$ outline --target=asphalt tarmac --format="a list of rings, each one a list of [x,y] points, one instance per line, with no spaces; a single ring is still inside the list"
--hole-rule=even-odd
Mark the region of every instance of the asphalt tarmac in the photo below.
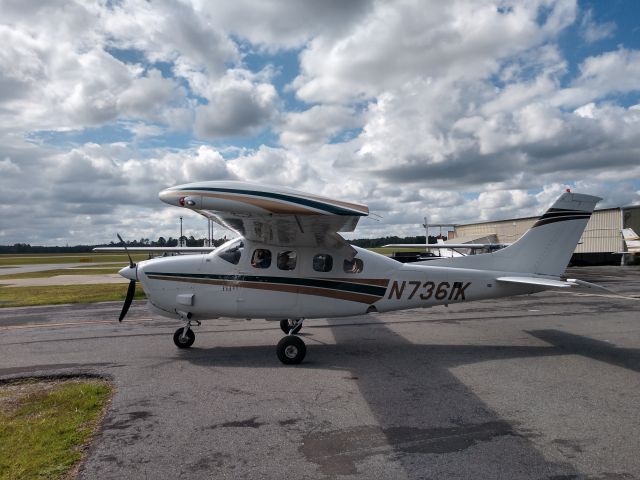
[[[303,365],[284,367],[276,358],[275,345],[282,335],[277,323],[222,319],[196,327],[196,342],[190,350],[177,350],[171,337],[179,322],[149,316],[143,302],[135,302],[125,322],[118,324],[119,303],[0,309],[0,379],[30,375],[95,374],[111,378],[118,388],[101,432],[80,471],[80,478],[168,478],[507,479],[640,479],[640,300],[552,291],[530,296],[368,316],[305,322],[302,332],[309,351]],[[640,269],[634,266],[572,269],[568,274],[632,295],[640,295]]]

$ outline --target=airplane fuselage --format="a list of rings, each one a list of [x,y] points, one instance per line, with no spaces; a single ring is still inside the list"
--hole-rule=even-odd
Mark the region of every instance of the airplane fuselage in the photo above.
[[[194,319],[225,317],[273,319],[335,317],[441,305],[536,292],[544,289],[525,285],[504,285],[495,280],[502,272],[399,263],[382,255],[355,247],[355,257],[345,251],[319,247],[284,247],[251,242],[244,239],[235,239],[206,255],[192,255],[153,259],[138,263],[137,275],[156,313],[171,317],[189,315]]]

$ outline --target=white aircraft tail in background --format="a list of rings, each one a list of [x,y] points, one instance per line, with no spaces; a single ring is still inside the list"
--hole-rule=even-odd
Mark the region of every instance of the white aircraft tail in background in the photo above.
[[[627,251],[621,253],[630,253],[628,254],[640,253],[640,238],[636,232],[631,228],[626,228],[622,230],[622,234],[624,239]]]

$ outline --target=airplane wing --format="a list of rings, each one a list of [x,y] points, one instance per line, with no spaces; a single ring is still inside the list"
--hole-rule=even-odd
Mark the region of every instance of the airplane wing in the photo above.
[[[132,252],[159,253],[207,253],[213,251],[217,247],[127,247],[126,249],[123,247],[97,247],[92,250],[96,252],[126,253],[126,251]]]
[[[287,246],[312,246],[323,245],[337,247],[349,245],[337,232],[350,232],[354,230],[360,218],[369,214],[368,208],[363,205],[308,194],[285,188],[231,181],[212,181],[181,185],[164,190],[159,195],[160,199],[169,204],[190,209],[204,216],[252,241]]]
[[[481,249],[499,249],[510,245],[509,243],[505,244],[495,243],[471,243],[467,244],[463,243],[458,244],[452,243],[440,243],[436,244],[387,244],[382,247],[397,248],[417,248],[440,249],[467,248],[472,250]]]

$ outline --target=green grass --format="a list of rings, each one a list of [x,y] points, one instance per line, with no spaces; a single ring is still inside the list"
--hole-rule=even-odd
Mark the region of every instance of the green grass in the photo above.
[[[27,254],[23,255],[17,254],[4,254],[0,255],[0,266],[38,264],[61,263],[89,263],[112,262],[119,262],[128,263],[128,257],[124,254],[86,253],[88,254]],[[148,254],[132,254],[132,258],[136,261],[143,260],[148,258]]]
[[[0,479],[51,479],[68,478],[67,474],[82,458],[82,449],[89,441],[107,405],[113,389],[106,382],[98,380],[77,380],[37,382],[32,381],[28,382],[0,384],[0,392],[4,392],[0,399]]]
[[[58,275],[89,275],[112,274],[118,273],[119,269],[125,266],[127,264],[122,264],[122,266],[118,266],[101,268],[79,268],[57,269],[35,272],[28,272],[13,274],[9,274],[3,275],[0,270],[0,280],[13,279],[40,278],[49,278]]]
[[[0,308],[7,307],[76,303],[90,303],[106,301],[124,301],[128,285],[122,282],[121,284],[94,284],[47,286],[0,287]],[[134,299],[146,299],[142,288],[138,283]]]

